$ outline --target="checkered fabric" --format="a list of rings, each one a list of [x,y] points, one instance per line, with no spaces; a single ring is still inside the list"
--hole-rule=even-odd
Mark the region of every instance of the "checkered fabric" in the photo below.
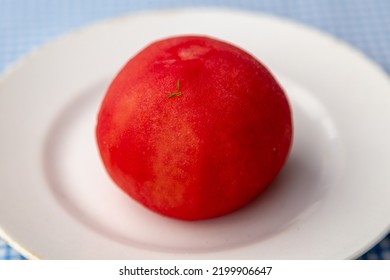
[[[132,12],[168,8],[209,6],[234,8],[260,12],[288,18],[319,29],[333,35],[359,49],[383,68],[386,72],[390,74],[390,0],[298,0],[294,1],[284,0],[159,0],[132,1],[90,0],[59,0],[55,1],[43,0],[0,0],[0,74],[10,65],[32,50],[53,39],[76,28],[104,19],[124,15]],[[390,235],[361,257],[361,259],[390,259]],[[21,255],[0,239],[0,259],[24,259]]]
[[[24,260],[25,258],[18,252],[10,246],[3,240],[0,237],[0,260]]]

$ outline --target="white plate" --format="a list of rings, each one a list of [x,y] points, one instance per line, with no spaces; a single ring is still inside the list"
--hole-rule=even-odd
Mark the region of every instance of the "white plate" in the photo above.
[[[0,179],[0,214],[1,234],[28,257],[48,259],[295,259],[334,259],[355,258],[381,239],[389,231],[390,203],[390,147],[390,81],[383,72],[359,53],[334,39],[297,24],[271,17],[234,11],[208,10],[176,10],[140,14],[97,24],[73,33],[47,45],[21,62],[3,77],[0,84]],[[97,152],[94,136],[97,109],[108,83],[127,59],[150,42],[171,34],[204,34],[229,41],[252,53],[267,65],[285,88],[293,108],[295,130],[293,150],[287,164],[274,184],[253,203],[238,212],[218,219],[196,222],[185,222],[159,216],[135,203],[114,186],[106,174]]]

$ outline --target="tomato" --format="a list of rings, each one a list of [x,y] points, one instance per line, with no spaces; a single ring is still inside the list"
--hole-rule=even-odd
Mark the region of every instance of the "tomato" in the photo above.
[[[270,72],[254,57],[241,49],[230,44],[212,38],[197,36],[179,36],[165,39],[152,43],[129,60],[112,82],[102,102],[98,117],[96,136],[100,154],[107,171],[115,183],[131,197],[153,211],[170,217],[187,220],[198,220],[221,216],[241,208],[260,194],[278,174],[287,159],[291,147],[293,132],[291,110],[285,94]]]

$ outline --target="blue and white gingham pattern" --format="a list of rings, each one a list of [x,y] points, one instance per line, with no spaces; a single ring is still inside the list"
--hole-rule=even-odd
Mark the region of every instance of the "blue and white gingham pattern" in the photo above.
[[[17,251],[8,245],[4,240],[0,239],[0,260],[24,260],[25,258]]]
[[[25,54],[58,36],[89,23],[138,11],[153,10],[164,8],[210,6],[217,7],[224,7],[255,11],[285,17],[317,28],[335,36],[359,49],[383,68],[390,75],[390,1],[384,0],[277,0],[168,0],[150,0],[140,1],[120,0],[116,1],[106,0],[0,0],[0,73]],[[364,255],[360,259],[390,259],[390,234],[385,239]],[[0,259],[24,259],[17,252],[0,239]]]

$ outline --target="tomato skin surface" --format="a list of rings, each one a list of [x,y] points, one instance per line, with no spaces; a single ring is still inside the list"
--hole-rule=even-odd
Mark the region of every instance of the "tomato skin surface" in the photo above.
[[[148,208],[163,215],[184,220],[199,220],[222,216],[243,207],[259,195],[277,175],[286,161],[291,147],[293,132],[291,111],[285,94],[277,82],[266,68],[251,55],[232,45],[212,38],[197,36],[182,36],[169,38],[152,43],[129,60],[112,82],[103,100],[98,116],[96,131],[97,144],[106,170],[117,185],[131,197]]]

